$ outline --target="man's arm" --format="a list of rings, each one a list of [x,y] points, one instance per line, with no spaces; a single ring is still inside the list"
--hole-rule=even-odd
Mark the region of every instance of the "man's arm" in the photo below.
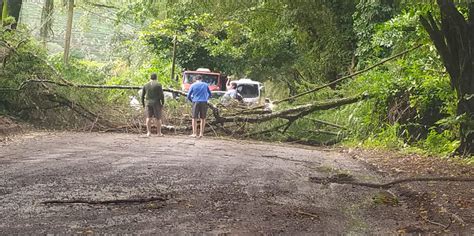
[[[213,97],[212,96],[212,94],[209,88],[210,87],[207,87],[207,91],[209,95],[209,98]]]
[[[187,95],[187,99],[192,102],[192,98],[191,100],[192,97],[193,87],[192,85],[189,90]]]
[[[141,94],[141,101],[144,108],[145,106],[145,97],[146,91],[145,86],[143,86]]]
[[[160,102],[162,106],[164,106],[165,100],[163,91],[162,86],[159,86],[159,90]]]

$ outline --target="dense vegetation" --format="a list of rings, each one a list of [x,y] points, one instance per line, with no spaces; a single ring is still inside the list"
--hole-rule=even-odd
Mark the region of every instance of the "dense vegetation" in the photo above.
[[[43,79],[81,84],[142,85],[151,72],[157,72],[162,83],[167,87],[179,88],[179,84],[171,78],[172,47],[175,40],[177,45],[177,69],[205,67],[240,78],[248,77],[265,83],[265,96],[275,100],[298,94],[367,68],[384,59],[422,44],[416,49],[355,77],[286,103],[278,104],[276,111],[316,101],[368,94],[368,99],[327,111],[317,111],[293,121],[282,129],[258,133],[283,124],[278,118],[252,127],[237,124],[244,134],[254,133],[253,137],[274,140],[329,144],[343,141],[347,144],[373,147],[406,148],[433,154],[447,155],[456,152],[470,156],[471,148],[459,150],[460,142],[473,142],[465,137],[473,134],[472,109],[459,113],[459,101],[466,99],[467,103],[471,100],[473,86],[461,95],[452,83],[453,75],[438,52],[439,48],[420,22],[420,16],[433,15],[436,20],[446,19],[434,1],[413,4],[408,1],[378,0],[374,1],[348,1],[344,0],[324,1],[177,1],[144,0],[122,1],[76,1],[76,11],[92,12],[107,9],[106,14],[89,16],[113,19],[117,27],[111,30],[114,49],[107,58],[91,60],[75,52],[68,65],[62,63],[62,54],[49,54],[39,39],[35,39],[26,25],[21,25],[12,31],[12,19],[3,21],[0,56],[3,60],[0,76],[0,87],[17,88],[22,82],[33,79]],[[135,90],[80,90],[37,83],[27,85],[22,91],[5,91],[0,94],[0,112],[28,120],[44,120],[43,124],[68,125],[83,127],[83,122],[117,122],[135,117],[128,105],[129,96],[137,94]],[[471,22],[470,34],[473,35],[474,6],[460,3],[456,8]],[[67,11],[62,1],[45,1],[43,12],[54,4],[54,11]],[[179,114],[171,108],[187,106],[179,100],[170,102],[169,114]],[[41,21],[43,26],[54,18],[45,13]],[[472,69],[467,76],[473,85],[474,75]],[[42,33],[43,41],[48,34]],[[440,0],[439,4],[451,2]]]

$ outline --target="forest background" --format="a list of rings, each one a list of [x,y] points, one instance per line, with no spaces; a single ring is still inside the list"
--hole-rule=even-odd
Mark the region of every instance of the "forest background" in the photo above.
[[[299,142],[326,145],[338,143],[369,148],[386,148],[442,156],[452,156],[460,146],[460,125],[473,122],[470,117],[457,112],[459,97],[450,82],[450,76],[428,33],[421,24],[420,17],[431,14],[437,19],[441,18],[439,8],[434,1],[377,0],[291,1],[247,1],[95,0],[74,0],[70,57],[65,60],[64,51],[69,0],[40,0],[6,1],[12,3],[10,8],[2,11],[3,26],[0,38],[0,57],[2,61],[0,72],[0,113],[21,119],[40,127],[87,130],[97,129],[112,130],[122,127],[132,128],[141,117],[141,112],[130,106],[130,98],[137,95],[137,90],[76,89],[75,84],[141,86],[147,81],[150,73],[156,72],[164,87],[179,90],[181,85],[172,76],[173,43],[177,45],[176,57],[177,75],[181,70],[205,67],[238,78],[246,77],[262,82],[265,87],[265,96],[273,100],[284,99],[335,81],[360,71],[402,52],[409,51],[368,71],[313,93],[276,105],[275,112],[318,101],[334,100],[364,95],[363,99],[329,110],[314,111],[290,122],[280,119],[272,119],[254,124],[239,121],[220,128],[235,136],[277,141]],[[189,104],[181,97],[167,100],[165,123],[178,127],[189,125]],[[470,4],[458,3],[456,9],[468,18]],[[48,83],[24,83],[33,80],[47,80],[72,86],[58,86]],[[223,109],[226,114],[246,112],[241,110]],[[466,135],[472,135],[469,128]]]

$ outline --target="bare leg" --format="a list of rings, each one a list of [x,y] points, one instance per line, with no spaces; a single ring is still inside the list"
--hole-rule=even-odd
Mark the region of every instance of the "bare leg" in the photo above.
[[[201,123],[200,127],[201,125],[200,130],[200,137],[204,136],[203,135],[206,122],[206,119],[201,119]]]
[[[192,121],[192,135],[190,136],[195,137],[196,135],[196,129],[197,123],[195,118],[193,118]]]
[[[150,127],[150,132],[152,129],[154,123],[156,127],[157,121],[158,120],[154,117],[149,119],[151,120],[150,124],[151,122]]]
[[[162,136],[163,135],[161,131],[161,128],[162,124],[161,119],[156,119],[157,132],[158,136]]]
[[[146,118],[147,135],[148,136],[152,135],[151,134],[151,118]]]

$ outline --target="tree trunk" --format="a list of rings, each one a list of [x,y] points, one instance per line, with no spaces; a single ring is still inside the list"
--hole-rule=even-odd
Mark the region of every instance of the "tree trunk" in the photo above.
[[[176,57],[177,38],[176,34],[173,39],[173,48],[172,57],[173,55],[172,62],[172,66],[171,77],[171,81],[175,80],[175,76],[174,78],[175,73]]]
[[[459,153],[465,155],[472,155],[474,152],[474,88],[474,84],[473,86],[474,78],[474,72],[472,69],[472,63],[469,67],[471,68],[470,70],[465,72],[462,79],[465,83],[461,87],[460,93],[461,99],[458,100],[457,109],[457,115],[463,117],[460,126],[460,136],[461,140],[460,146],[458,150]],[[473,48],[470,50],[474,50],[474,46]]]
[[[2,0],[1,16],[2,27],[3,25],[4,27],[5,21],[5,20],[8,16],[8,5],[6,1],[7,0],[3,1]]]
[[[469,16],[467,20],[457,9],[452,0],[437,0],[438,5],[441,13],[441,22],[437,22],[430,13],[420,18],[422,24],[429,34],[450,76],[452,86],[456,92],[458,101],[457,108],[457,114],[460,118],[460,128],[459,132],[460,138],[460,146],[457,151],[460,155],[472,155],[474,152],[474,124],[473,120],[474,116],[474,3],[469,3]]]
[[[41,19],[41,25],[40,34],[44,45],[46,44],[49,33],[50,32],[52,31],[53,17],[52,19],[54,7],[54,0],[45,0],[45,2],[42,10]]]
[[[8,10],[8,15],[14,17],[15,21],[15,23],[13,23],[11,27],[12,29],[16,29],[20,14],[22,4],[22,0],[7,0]]]
[[[72,30],[73,14],[74,4],[74,0],[69,0],[68,3],[68,16],[66,32],[65,40],[64,55],[64,64],[66,64],[68,63],[70,48],[71,38]]]
[[[3,11],[3,0],[0,0],[0,19],[2,19]]]

